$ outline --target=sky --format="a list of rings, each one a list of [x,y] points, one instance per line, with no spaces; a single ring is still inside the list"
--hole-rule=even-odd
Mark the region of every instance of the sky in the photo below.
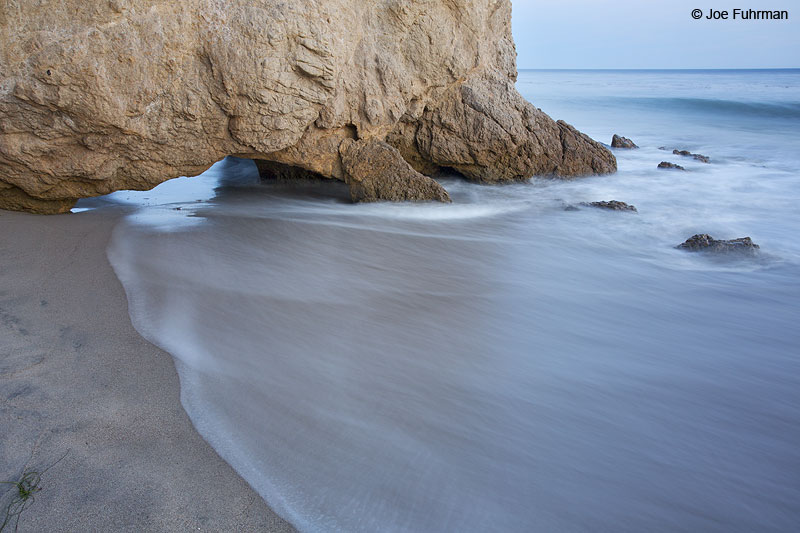
[[[595,68],[599,69],[674,68],[800,68],[800,0],[512,0],[514,36],[517,48],[519,68]],[[760,10],[788,10],[789,20],[732,20],[733,8]],[[705,20],[710,8],[729,12],[729,20]],[[691,16],[694,9],[703,10],[703,18],[696,20]]]

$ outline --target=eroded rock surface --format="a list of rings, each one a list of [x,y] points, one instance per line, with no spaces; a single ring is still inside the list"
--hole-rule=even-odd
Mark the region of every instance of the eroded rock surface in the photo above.
[[[511,35],[511,3],[507,0],[438,1],[280,0],[118,0],[103,2],[17,0],[0,4],[0,207],[40,212],[66,212],[76,199],[124,189],[148,189],[172,177],[198,174],[227,155],[266,160],[331,178],[345,180],[340,144],[345,140],[388,141],[417,171],[430,175],[443,168],[453,168],[471,179],[487,182],[522,180],[538,173],[567,177],[615,171],[617,162],[608,150],[563,122],[555,122],[522,98],[515,89],[515,50]]]
[[[615,172],[616,160],[606,148],[562,121],[555,121],[529,103],[514,89],[513,78],[502,78],[495,72],[454,85],[437,104],[429,106],[419,118],[410,113],[403,117],[388,139],[418,171],[430,174],[443,167],[454,169],[471,180],[490,183],[522,180],[535,175],[549,175],[569,177]]]
[[[751,237],[746,237],[729,240],[717,240],[707,234],[697,234],[688,239],[677,247],[679,249],[694,251],[709,252],[727,254],[737,254],[754,255],[760,247],[752,241]]]
[[[611,146],[614,148],[630,149],[634,149],[639,148],[631,139],[614,134],[612,138]]]
[[[586,202],[579,204],[583,206],[598,208],[616,211],[620,211],[639,212],[635,206],[620,201],[612,200],[610,201],[604,201]]]
[[[340,145],[344,174],[344,180],[348,184],[353,201],[358,202],[386,200],[395,201],[430,201],[451,202],[450,197],[444,188],[431,178],[423,175],[412,168],[395,148],[382,141],[372,140],[363,140],[359,141],[345,140]]]
[[[674,155],[678,155],[686,157],[691,157],[698,161],[705,163],[710,163],[710,157],[700,154],[695,154],[690,152],[686,150],[680,150],[674,149],[673,152]]]
[[[683,171],[687,170],[683,167],[679,165],[670,162],[662,161],[663,162],[659,163],[657,168],[661,169],[672,170],[679,170]]]

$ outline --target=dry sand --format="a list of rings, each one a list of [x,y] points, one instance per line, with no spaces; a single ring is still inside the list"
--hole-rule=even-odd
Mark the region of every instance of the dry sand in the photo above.
[[[179,381],[171,356],[140,337],[130,323],[125,294],[106,258],[106,246],[113,227],[124,211],[122,207],[108,207],[77,214],[46,217],[0,211],[0,481],[15,480],[26,470],[42,470],[66,453],[65,458],[41,476],[41,491],[20,518],[19,531],[292,531],[207,443],[197,434],[179,402]],[[4,513],[13,491],[0,498]]]

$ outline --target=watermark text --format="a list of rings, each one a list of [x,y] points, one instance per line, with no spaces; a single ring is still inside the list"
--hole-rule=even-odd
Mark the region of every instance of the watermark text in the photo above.
[[[742,21],[759,20],[789,20],[789,12],[786,10],[765,10],[743,9],[738,8],[730,10],[710,9],[705,10],[697,8],[691,12],[692,18],[699,20],[738,20]]]

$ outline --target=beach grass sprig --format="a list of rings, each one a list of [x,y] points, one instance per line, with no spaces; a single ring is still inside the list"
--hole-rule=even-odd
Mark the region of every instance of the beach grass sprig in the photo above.
[[[17,489],[6,509],[3,521],[0,525],[0,533],[2,532],[13,523],[15,533],[18,529],[19,523],[21,515],[28,507],[34,503],[36,494],[42,490],[41,483],[42,475],[64,459],[69,452],[68,449],[59,459],[41,471],[24,471],[21,477],[16,481],[4,481],[0,483],[6,485],[12,485],[12,490]]]

